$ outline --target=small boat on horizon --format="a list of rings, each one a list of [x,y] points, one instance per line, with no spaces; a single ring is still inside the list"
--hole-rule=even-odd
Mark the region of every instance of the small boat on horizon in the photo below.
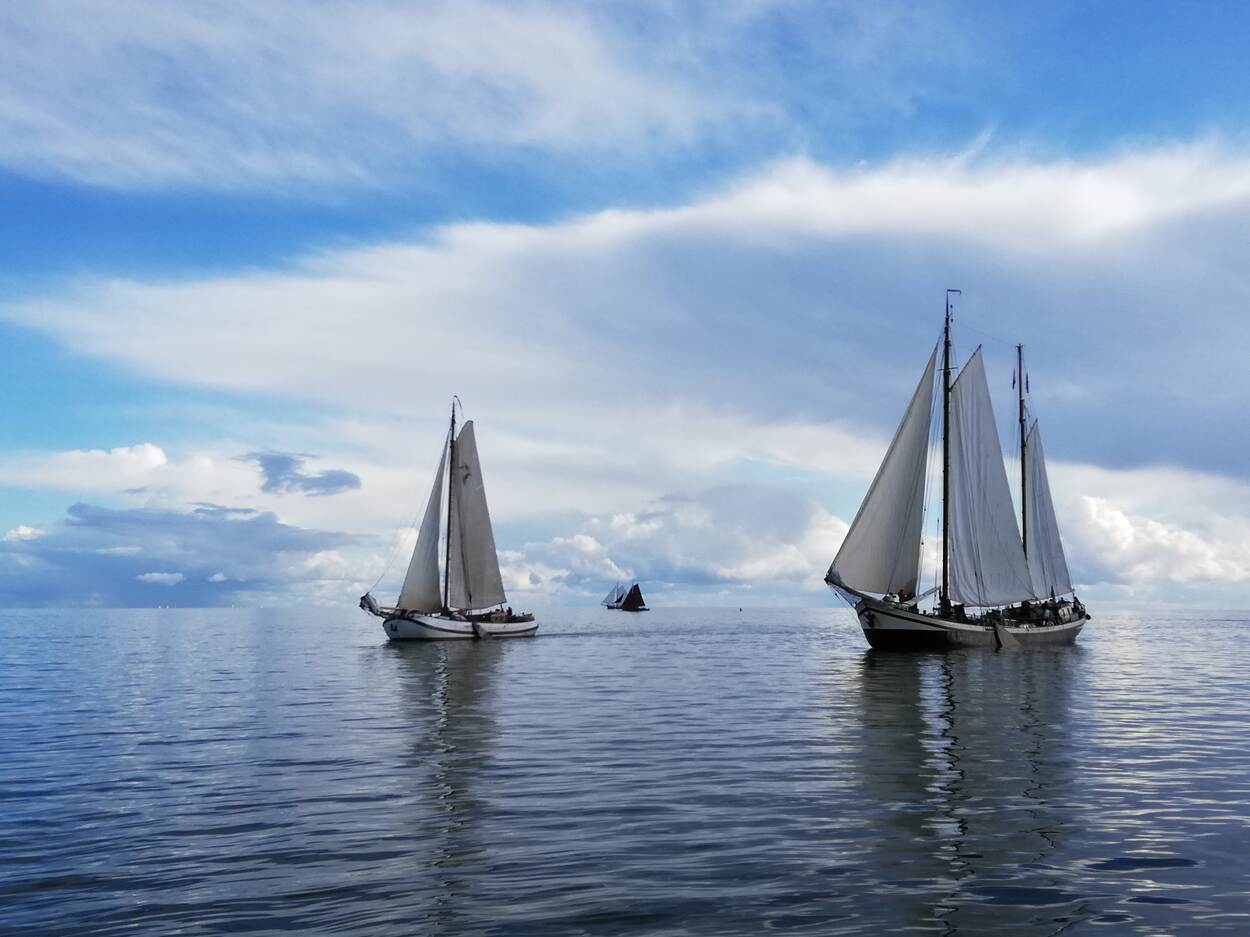
[[[634,612],[649,611],[641,592],[639,584],[636,582],[627,589],[618,582],[602,601],[601,604],[610,609]]]
[[[457,435],[454,398],[450,425],[409,566],[395,607],[381,607],[369,592],[359,602],[361,609],[382,618],[384,631],[390,640],[423,640],[522,637],[533,636],[539,627],[532,613],[515,613],[507,604],[487,504],[472,420],[466,421]],[[442,569],[440,574],[440,541],[444,547]],[[444,533],[444,503],[447,509]]]
[[[934,349],[883,460],[827,574],[825,581],[853,606],[871,647],[901,649],[970,646],[1014,648],[1073,643],[1089,616],[1073,590],[1058,529],[1037,421],[1027,422],[1022,346],[1017,346],[1018,415],[1021,449],[1021,517],[1017,523],[979,346],[952,382],[951,375],[951,315],[950,290],[947,294],[941,361],[942,538],[940,576],[930,590],[918,595],[932,411],[938,348]],[[937,593],[936,607],[922,611],[919,602]]]

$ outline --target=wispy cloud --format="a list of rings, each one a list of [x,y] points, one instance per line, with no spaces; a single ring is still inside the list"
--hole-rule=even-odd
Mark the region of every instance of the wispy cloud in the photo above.
[[[6,63],[0,97],[0,160],[30,174],[59,174],[103,185],[138,188],[171,185],[246,187],[298,182],[375,183],[401,166],[411,169],[417,152],[481,145],[549,149],[631,147],[653,138],[681,140],[715,115],[719,105],[653,60],[646,66],[610,39],[610,18],[578,5],[546,3],[499,4],[467,0],[413,4],[368,0],[358,3],[242,3],[223,0],[177,4],[113,3],[8,6],[0,19],[0,54]]]
[[[7,64],[0,85],[0,162],[21,172],[136,190],[177,186],[274,190],[294,185],[378,185],[424,174],[450,158],[513,162],[555,157],[598,167],[707,149],[794,153],[823,132],[843,133],[869,118],[905,119],[932,97],[949,107],[966,75],[979,72],[992,46],[978,38],[975,23],[940,5],[772,0],[677,4],[648,0],[628,5],[540,0],[512,3],[465,0],[248,3],[224,0],[152,5],[125,0],[106,5],[70,0],[54,5],[9,5],[0,16],[0,55]]]

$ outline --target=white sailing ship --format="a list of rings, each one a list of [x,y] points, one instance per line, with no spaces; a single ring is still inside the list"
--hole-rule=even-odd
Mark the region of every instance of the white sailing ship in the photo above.
[[[601,602],[601,605],[609,609],[619,609],[629,589],[620,583],[617,583]]]
[[[1037,422],[1027,427],[1022,346],[1018,346],[1019,425],[1021,440],[1021,522],[1018,527],[979,347],[951,381],[950,295],[948,291],[942,346],[942,552],[939,582],[919,596],[921,551],[937,354],[935,347],[882,463],[826,577],[826,582],[853,604],[867,640],[875,648],[909,648],[961,646],[1016,647],[1073,642],[1089,616],[1073,591],[1054,511]],[[923,611],[919,603],[937,592],[935,607]]]
[[[384,632],[392,640],[418,640],[529,637],[539,628],[532,614],[516,614],[506,604],[472,421],[466,421],[457,435],[454,401],[450,427],[408,569],[395,607],[381,607],[369,592],[359,600],[361,608],[383,619]],[[444,548],[440,572],[440,543]]]

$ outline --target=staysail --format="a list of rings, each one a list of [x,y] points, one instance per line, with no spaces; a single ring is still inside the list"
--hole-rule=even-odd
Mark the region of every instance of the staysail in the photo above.
[[[437,612],[442,606],[441,586],[439,572],[439,547],[443,482],[446,459],[445,445],[439,461],[433,486],[419,530],[416,545],[401,590],[397,605],[400,609],[423,612]]]
[[[916,594],[921,543],[925,484],[937,349],[934,349],[892,442],[828,572],[827,580],[867,592]]]
[[[980,350],[978,348],[951,387],[949,404],[950,494],[947,509],[949,596],[954,601],[977,607],[1006,605],[1035,595],[1016,520]]]
[[[1050,491],[1043,449],[1038,424],[1034,422],[1026,438],[1025,454],[1025,498],[1028,521],[1025,546],[1034,594],[1039,598],[1062,595],[1073,591],[1070,579]]]
[[[607,606],[613,606],[619,603],[624,597],[625,593],[625,589],[622,585],[618,583],[613,588],[605,597],[600,604]]]
[[[455,609],[476,610],[501,605],[506,601],[489,514],[475,440],[473,421],[467,421],[454,442],[454,464],[450,480],[450,513],[448,527],[450,564],[448,605]]]

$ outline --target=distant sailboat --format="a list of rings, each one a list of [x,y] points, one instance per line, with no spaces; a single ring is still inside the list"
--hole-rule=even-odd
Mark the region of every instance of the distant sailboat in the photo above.
[[[949,291],[942,345],[942,559],[940,584],[918,597],[920,555],[937,350],[933,352],[884,459],[826,577],[826,582],[853,604],[868,642],[874,647],[907,648],[957,646],[1019,647],[1073,642],[1089,616],[1073,592],[1053,509],[1038,426],[1026,427],[1022,345],[1018,350],[1019,421],[1022,447],[1022,526],[1017,525],[979,347],[952,383]],[[937,591],[937,608],[921,612],[918,601]]]
[[[649,611],[641,592],[639,584],[635,582],[632,586],[627,589],[618,583],[605,597],[601,604],[610,609],[634,612]]]
[[[617,583],[601,602],[602,605],[611,609],[619,609],[624,598],[628,591],[622,584]]]
[[[394,607],[380,607],[371,594],[362,595],[359,607],[384,619],[384,631],[391,640],[468,639],[486,637],[529,637],[539,628],[532,614],[515,614],[506,604],[475,439],[473,421],[467,421],[457,435],[454,401],[450,428],[400,595]],[[442,574],[439,569],[440,539],[445,547]],[[444,474],[448,467],[446,493],[444,498]],[[443,509],[446,503],[445,537]]]
[[[622,600],[619,608],[624,611],[635,612],[648,611],[638,583],[634,583]]]

